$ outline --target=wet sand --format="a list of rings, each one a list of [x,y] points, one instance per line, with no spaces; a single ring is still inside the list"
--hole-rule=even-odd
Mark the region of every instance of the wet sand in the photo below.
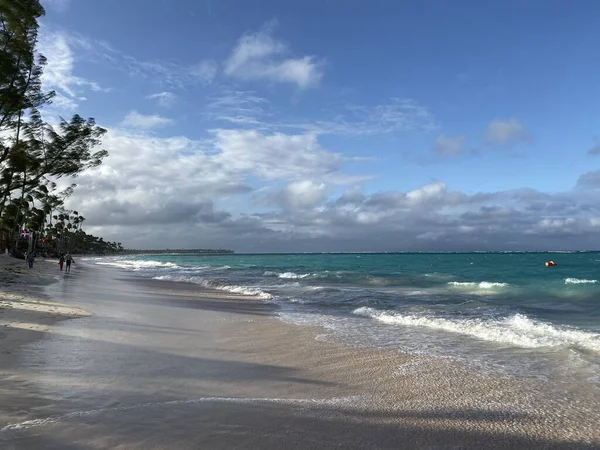
[[[57,281],[61,275],[57,261],[38,258],[30,270],[25,261],[16,259],[1,253],[0,261],[0,423],[27,417],[30,408],[38,402],[36,396],[27,396],[26,391],[14,391],[13,386],[26,384],[28,380],[18,369],[18,360],[20,347],[40,339],[58,321],[85,316],[86,312],[80,309],[50,301],[49,297],[43,293],[44,287]]]
[[[0,448],[28,449],[125,448],[129,449],[262,448],[405,448],[409,449],[504,448],[600,448],[600,420],[597,397],[584,389],[564,389],[555,385],[472,372],[450,361],[406,355],[388,350],[352,348],[323,339],[324,329],[284,324],[276,316],[276,307],[250,297],[203,289],[193,285],[135,278],[114,270],[80,265],[72,274],[47,289],[49,295],[74,308],[90,311],[92,316],[56,323],[41,339],[22,346],[12,368],[26,383],[3,382],[5,389],[0,395],[0,409],[9,420],[0,422]],[[31,407],[26,414],[6,411],[8,388],[14,397],[30,399]]]

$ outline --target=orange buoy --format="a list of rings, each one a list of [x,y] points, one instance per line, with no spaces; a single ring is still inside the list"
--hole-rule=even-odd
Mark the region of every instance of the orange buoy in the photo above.
[[[552,261],[546,261],[545,264],[546,267],[551,267],[556,266],[556,263],[555,262],[551,260]]]

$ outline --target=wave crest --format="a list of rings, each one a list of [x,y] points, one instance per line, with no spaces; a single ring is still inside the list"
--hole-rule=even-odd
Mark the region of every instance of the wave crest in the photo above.
[[[181,268],[177,264],[169,262],[165,262],[150,260],[116,260],[112,261],[100,261],[95,264],[102,265],[112,266],[135,271],[151,269],[160,269],[164,268],[171,269]]]
[[[512,346],[526,348],[557,347],[570,347],[600,352],[600,334],[567,327],[561,327],[548,323],[532,319],[522,314],[516,314],[500,319],[450,319],[432,316],[409,314],[403,314],[393,311],[383,311],[368,307],[362,307],[352,311],[355,315],[372,318],[387,324],[416,327],[421,327],[470,336],[479,339]]]
[[[302,279],[310,276],[312,274],[299,274],[292,272],[281,272],[268,271],[264,272],[263,276],[277,276],[278,278],[285,279]]]
[[[154,277],[152,279],[179,282],[186,282],[196,284],[209,289],[214,289],[242,295],[253,296],[263,299],[273,299],[272,295],[257,288],[244,286],[232,285],[213,280],[207,280],[203,278],[195,276],[169,275],[163,275]]]
[[[566,278],[565,280],[565,284],[595,284],[599,281],[596,280],[571,278]]]

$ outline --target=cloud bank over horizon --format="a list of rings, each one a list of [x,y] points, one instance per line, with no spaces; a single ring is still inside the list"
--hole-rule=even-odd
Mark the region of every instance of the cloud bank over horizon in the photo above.
[[[339,72],[349,64],[339,53],[286,33],[285,21],[266,18],[261,25],[237,30],[218,43],[218,51],[199,47],[192,52],[169,56],[142,46],[137,49],[115,38],[108,43],[92,31],[87,34],[62,20],[69,11],[86,18],[90,9],[75,2],[56,2],[42,28],[39,49],[49,60],[43,79],[44,88],[57,90],[57,99],[45,113],[52,118],[82,110],[108,129],[102,147],[111,153],[100,167],[90,169],[73,181],[78,185],[68,204],[86,216],[85,227],[91,232],[122,243],[129,248],[229,248],[242,252],[439,251],[596,250],[600,227],[600,170],[593,170],[600,152],[592,134],[581,137],[581,148],[572,148],[572,171],[558,158],[543,159],[550,147],[534,116],[503,103],[480,106],[476,115],[458,118],[458,107],[450,109],[415,85],[413,90],[380,87],[369,96],[355,91],[377,85],[363,73]],[[486,86],[470,86],[482,96],[492,89]],[[472,77],[455,77],[457,85]],[[548,183],[547,173],[560,182]]]

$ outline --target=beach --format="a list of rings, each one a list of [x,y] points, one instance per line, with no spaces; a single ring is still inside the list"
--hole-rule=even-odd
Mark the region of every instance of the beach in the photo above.
[[[277,315],[279,306],[257,296],[211,289],[190,283],[142,278],[118,269],[76,263],[72,273],[65,276],[49,263],[38,262],[30,274],[3,273],[9,294],[4,294],[2,325],[9,325],[0,343],[2,378],[0,398],[0,449],[146,448],[405,448],[409,449],[502,448],[600,448],[598,397],[584,386],[564,389],[558,384],[475,371],[451,359],[406,354],[389,348],[366,348],[335,341],[323,327],[285,323]],[[26,273],[24,261],[9,261],[10,266]]]
[[[43,291],[44,287],[56,281],[58,266],[57,261],[39,259],[30,271],[25,261],[13,258],[3,253],[0,257],[0,281],[2,288],[0,295],[0,395],[2,407],[0,411],[0,421],[4,423],[8,421],[26,417],[32,406],[37,405],[39,400],[33,396],[25,396],[11,389],[14,385],[27,383],[27,375],[18,370],[17,363],[20,347],[40,339],[58,321],[85,316],[86,312],[80,309],[50,301]]]

